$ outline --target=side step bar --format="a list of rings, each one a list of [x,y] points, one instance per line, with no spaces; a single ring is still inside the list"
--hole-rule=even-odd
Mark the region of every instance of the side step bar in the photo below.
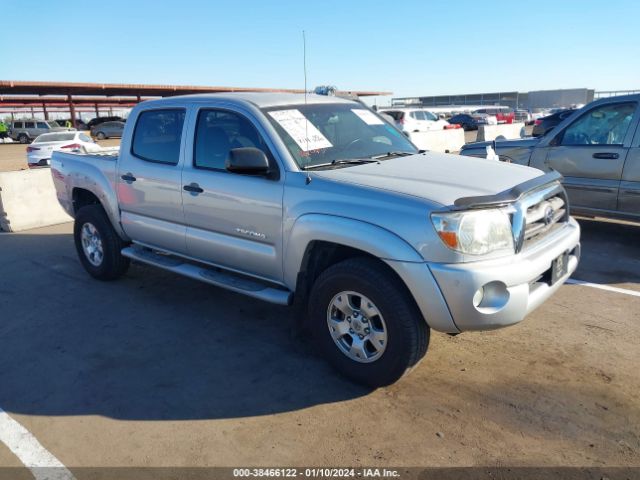
[[[255,298],[272,303],[282,305],[290,305],[292,301],[292,292],[284,289],[269,285],[258,280],[213,267],[189,263],[176,256],[159,254],[147,248],[135,246],[130,246],[121,250],[122,255],[131,259],[167,270],[178,274]]]

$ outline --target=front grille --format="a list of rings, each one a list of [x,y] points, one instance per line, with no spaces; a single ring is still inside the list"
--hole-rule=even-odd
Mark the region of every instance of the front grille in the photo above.
[[[566,201],[559,195],[540,202],[528,208],[525,217],[524,245],[538,237],[543,236],[551,230],[560,221],[566,217]]]
[[[514,217],[514,232],[517,240],[517,252],[541,240],[557,229],[562,227],[569,218],[568,210],[569,206],[565,191],[559,184],[555,184],[527,195],[520,201],[516,208],[517,213]]]

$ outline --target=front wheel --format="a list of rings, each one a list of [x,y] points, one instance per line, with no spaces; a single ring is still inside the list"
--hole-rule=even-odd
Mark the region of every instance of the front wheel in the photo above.
[[[126,272],[130,263],[129,259],[121,255],[121,250],[127,245],[118,235],[103,209],[100,205],[88,205],[81,208],[76,215],[74,227],[74,239],[77,252],[84,268],[93,277],[102,280],[112,280],[118,278]]]
[[[106,137],[105,133],[101,132],[98,132],[96,136],[97,139],[100,140],[105,140],[106,138]]]
[[[315,283],[311,292],[309,306],[310,325],[319,350],[331,365],[344,375],[357,382],[373,387],[378,387],[394,383],[423,358],[427,350],[429,341],[429,328],[408,292],[390,269],[379,261],[367,258],[356,258],[343,261],[330,267],[321,274]]]

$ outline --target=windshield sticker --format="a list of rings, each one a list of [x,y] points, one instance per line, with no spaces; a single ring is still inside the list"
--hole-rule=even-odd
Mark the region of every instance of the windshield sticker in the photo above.
[[[269,115],[277,121],[282,127],[294,140],[304,152],[331,147],[333,146],[325,136],[297,109],[268,112]]]
[[[362,109],[352,109],[351,111],[359,117],[363,121],[368,125],[383,125],[384,123],[382,120],[375,116],[371,111]]]

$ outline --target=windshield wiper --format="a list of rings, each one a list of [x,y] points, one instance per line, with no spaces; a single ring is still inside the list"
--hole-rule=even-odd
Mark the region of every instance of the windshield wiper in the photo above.
[[[353,165],[373,163],[379,163],[378,159],[358,158],[354,158],[352,159],[344,159],[334,160],[331,162],[313,165],[309,165],[301,168],[303,170],[309,170],[323,168],[329,168],[340,165]]]
[[[402,151],[391,151],[386,153],[375,156],[370,157],[370,158],[375,159],[380,159],[393,156],[406,156],[413,155],[414,153]]]

